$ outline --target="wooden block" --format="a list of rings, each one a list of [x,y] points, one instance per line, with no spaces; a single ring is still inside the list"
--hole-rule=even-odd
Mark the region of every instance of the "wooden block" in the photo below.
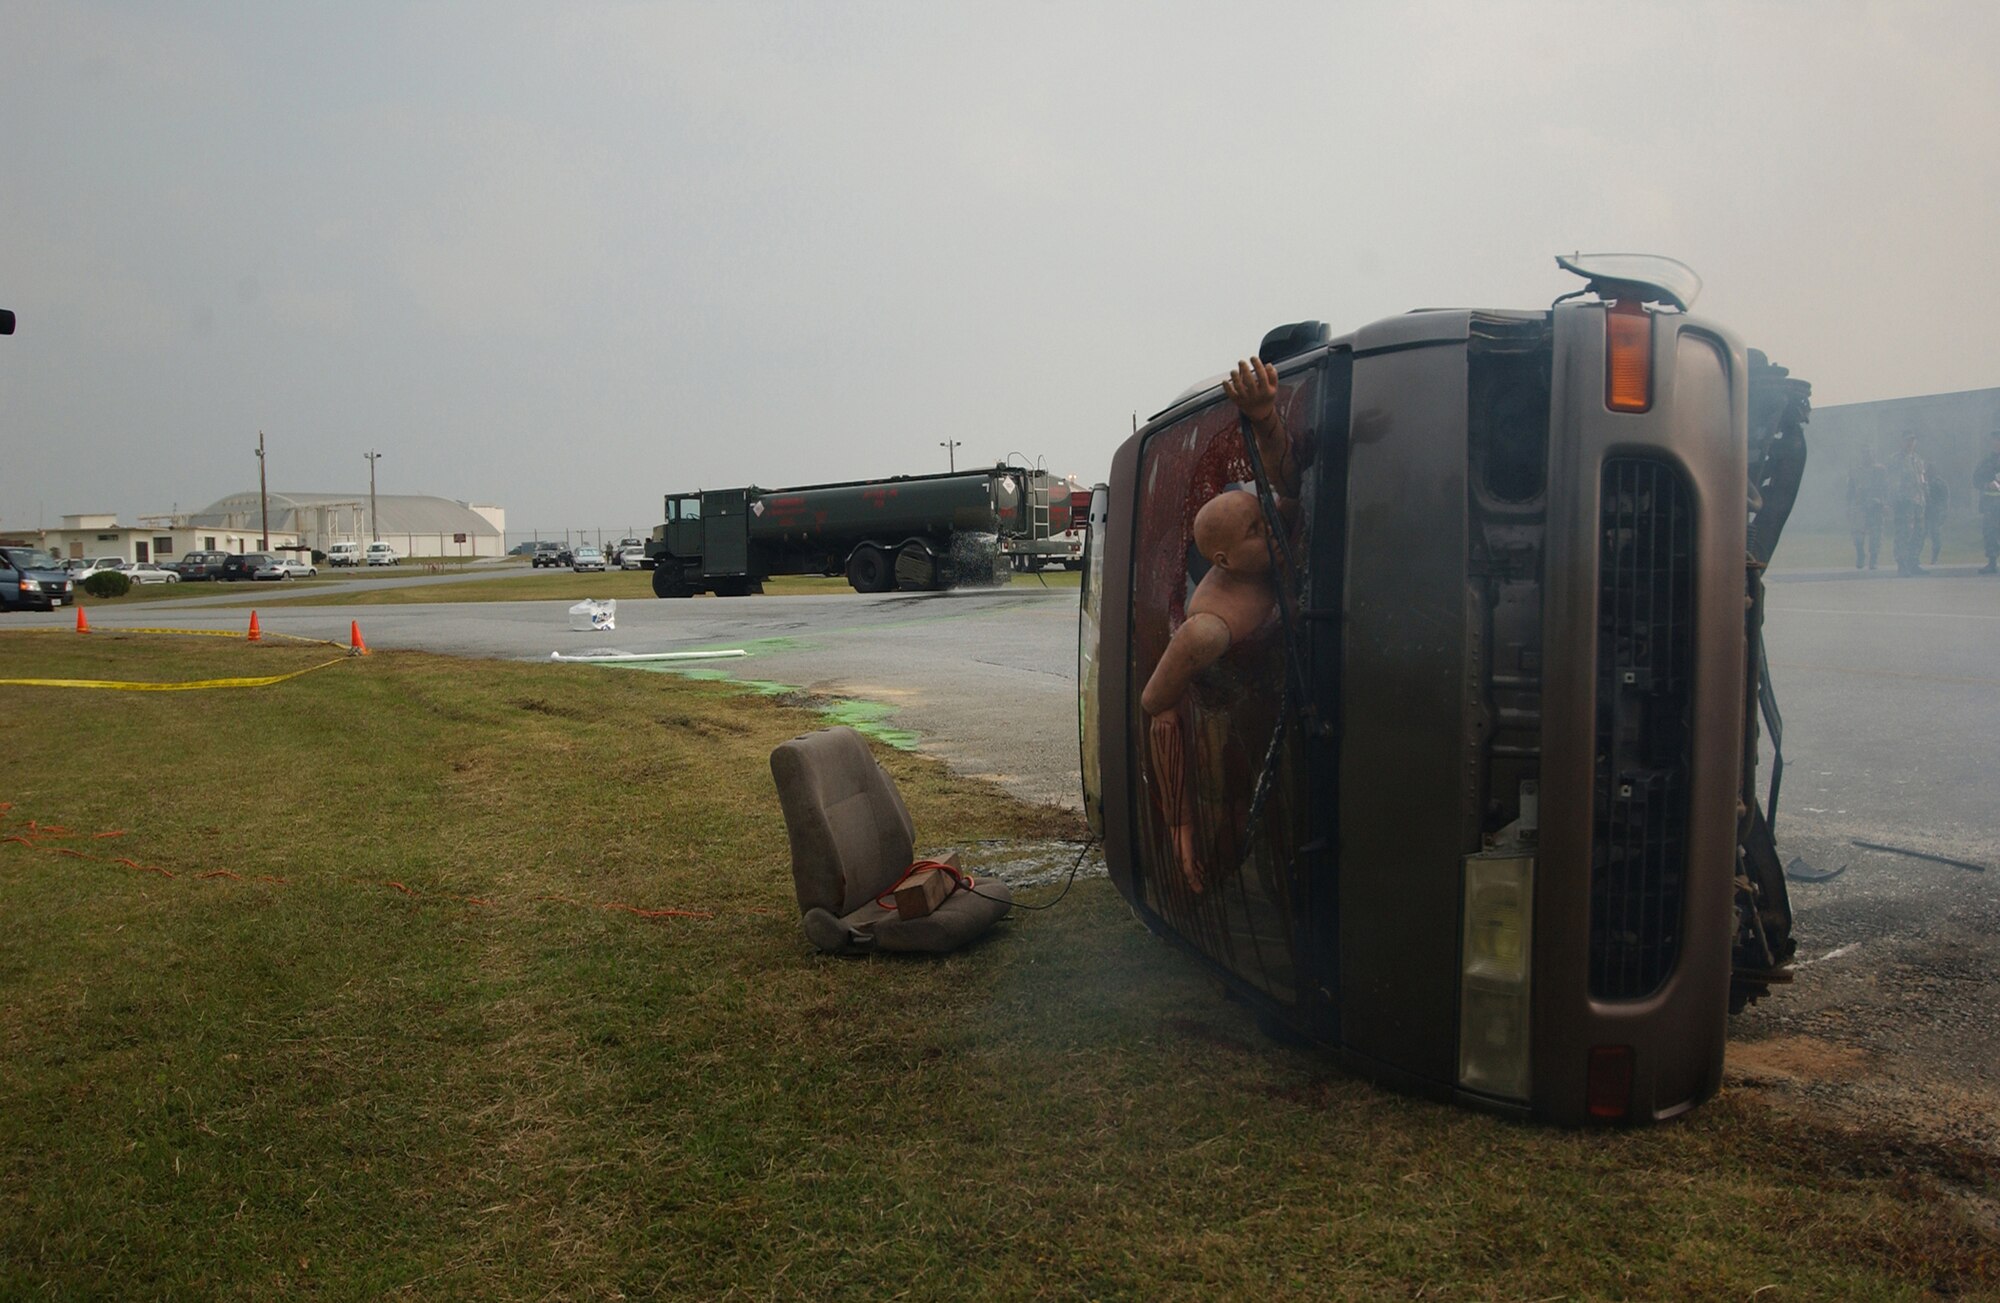
[[[904,919],[921,918],[930,915],[951,891],[952,881],[945,872],[936,869],[926,869],[911,876],[894,892],[898,916]]]

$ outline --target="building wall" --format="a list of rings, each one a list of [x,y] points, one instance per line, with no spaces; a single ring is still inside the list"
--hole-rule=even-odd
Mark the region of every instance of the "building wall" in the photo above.
[[[109,528],[64,528],[39,531],[39,545],[62,559],[79,558],[118,557],[127,561],[160,561],[174,559],[192,550],[219,550],[237,553],[260,550],[262,535],[254,530],[176,527],[116,526]],[[273,550],[289,547],[301,541],[295,534],[273,532],[269,539]]]
[[[1806,430],[1809,460],[1799,499],[1787,529],[1844,534],[1847,478],[1870,445],[1886,463],[1898,450],[1905,435],[1912,435],[1932,474],[1942,474],[1950,490],[1945,523],[1949,536],[1962,544],[1978,535],[1978,504],[1971,473],[1985,451],[1985,436],[2000,427],[2000,388],[1985,389],[1815,408]]]

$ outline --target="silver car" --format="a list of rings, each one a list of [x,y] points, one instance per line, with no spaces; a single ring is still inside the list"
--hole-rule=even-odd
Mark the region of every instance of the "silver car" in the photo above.
[[[138,562],[119,567],[120,572],[126,575],[129,581],[135,585],[168,584],[178,583],[181,577],[176,571],[148,562]]]

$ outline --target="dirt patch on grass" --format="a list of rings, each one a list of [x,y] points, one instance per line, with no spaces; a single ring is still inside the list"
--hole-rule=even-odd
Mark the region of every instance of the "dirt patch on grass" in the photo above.
[[[1786,1082],[1849,1081],[1865,1075],[1869,1069],[1869,1055],[1859,1047],[1838,1044],[1811,1036],[1785,1036],[1757,1042],[1729,1044],[1726,1067],[1745,1085],[1760,1085],[1777,1079]]]
[[[728,717],[700,716],[683,712],[655,715],[654,722],[665,729],[690,732],[700,737],[708,738],[724,736],[748,736],[753,730],[747,721]]]
[[[520,710],[552,717],[571,719],[582,718],[584,712],[573,707],[555,704],[539,698],[527,698],[514,701],[513,705]]]

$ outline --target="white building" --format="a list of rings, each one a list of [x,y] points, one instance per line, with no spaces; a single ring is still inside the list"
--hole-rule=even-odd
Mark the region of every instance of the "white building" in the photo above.
[[[280,493],[267,494],[274,548],[279,532],[323,553],[333,542],[383,540],[404,557],[492,557],[504,554],[505,514],[503,508],[421,495],[378,495],[374,498],[376,518],[370,521],[370,494]],[[191,528],[249,533],[260,537],[262,504],[255,490],[231,495],[185,518]]]
[[[62,516],[59,528],[3,531],[6,538],[18,538],[46,550],[59,559],[117,557],[129,562],[164,561],[194,550],[216,550],[239,553],[259,550],[263,535],[257,527],[197,526],[185,518],[147,517],[138,525],[120,525],[114,513],[82,513]],[[299,546],[303,541],[291,532],[277,530],[275,520],[269,543],[273,551]]]

